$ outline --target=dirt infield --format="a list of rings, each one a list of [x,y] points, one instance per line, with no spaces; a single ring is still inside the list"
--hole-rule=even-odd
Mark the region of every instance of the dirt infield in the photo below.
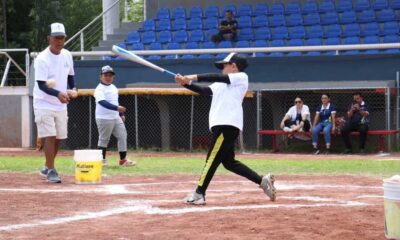
[[[326,239],[384,239],[383,208],[383,192],[381,180],[362,177],[338,176],[334,177],[314,176],[277,176],[278,197],[276,202],[270,202],[259,188],[252,183],[234,175],[216,176],[209,189],[207,197],[207,205],[198,207],[183,205],[182,200],[194,187],[198,176],[116,177],[104,177],[101,185],[75,185],[72,177],[63,177],[64,182],[58,185],[48,184],[35,175],[2,173],[0,177],[0,239],[182,239]]]

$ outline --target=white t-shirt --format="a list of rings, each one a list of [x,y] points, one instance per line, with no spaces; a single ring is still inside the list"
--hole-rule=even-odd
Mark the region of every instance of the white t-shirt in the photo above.
[[[61,103],[57,97],[48,94],[39,89],[38,84],[36,80],[47,81],[52,79],[56,81],[56,85],[53,89],[66,93],[67,89],[68,79],[68,75],[74,75],[73,62],[72,55],[68,50],[64,49],[61,50],[60,54],[56,55],[51,52],[49,47],[39,53],[37,57],[34,62],[35,74],[35,84],[33,92],[33,97],[34,99],[33,104],[34,108],[41,109],[45,109],[57,111],[62,111],[67,109],[67,104]]]
[[[296,119],[297,113],[296,106],[292,106],[286,114],[286,115],[290,115],[292,121],[295,121]],[[303,105],[301,111],[301,116],[304,116],[304,114],[307,114],[307,120],[309,120],[311,124],[311,120],[309,108],[307,105]]]
[[[209,86],[213,93],[212,101],[209,116],[209,124],[210,130],[213,126],[224,125],[228,125],[236,127],[241,130],[243,129],[243,112],[242,103],[247,91],[248,87],[248,78],[247,74],[243,72],[228,74],[230,80],[230,84],[222,83],[214,83]]]
[[[118,90],[114,84],[107,85],[100,83],[96,88],[94,92],[94,96],[96,101],[96,109],[95,113],[96,115],[96,119],[115,119],[119,118],[119,112],[114,110],[112,110],[105,108],[98,103],[100,101],[105,100],[114,105],[119,106],[118,98],[119,98]]]

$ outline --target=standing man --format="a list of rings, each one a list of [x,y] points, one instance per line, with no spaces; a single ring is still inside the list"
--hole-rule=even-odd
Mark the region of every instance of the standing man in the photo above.
[[[367,133],[369,128],[369,106],[363,100],[362,94],[356,91],[353,95],[353,102],[350,107],[347,113],[348,120],[345,126],[341,132],[346,148],[344,154],[348,154],[352,153],[352,148],[351,143],[349,137],[351,131],[359,131],[360,135],[359,140],[359,149],[360,153],[365,153],[365,145],[367,137]]]
[[[212,96],[212,101],[209,116],[209,126],[212,133],[212,139],[210,148],[207,155],[206,162],[196,189],[194,192],[184,199],[186,204],[205,205],[205,197],[207,188],[219,165],[222,163],[226,169],[246,178],[260,186],[271,200],[275,202],[276,192],[274,185],[275,177],[270,174],[261,176],[239,161],[235,160],[235,155],[234,151],[235,143],[239,133],[243,128],[243,113],[242,104],[248,88],[248,78],[247,74],[243,72],[248,65],[246,60],[235,53],[231,53],[223,60],[215,63],[216,67],[223,70],[221,74],[206,74],[188,75],[184,76],[177,74],[175,78],[178,83],[192,91],[204,95]],[[193,81],[204,82],[213,82],[210,86],[204,87],[194,84]]]
[[[36,124],[38,131],[38,137],[44,139],[45,164],[39,174],[46,178],[48,182],[55,183],[62,183],[55,168],[54,163],[59,147],[61,139],[67,139],[67,124],[68,120],[67,105],[71,99],[77,97],[77,92],[75,88],[73,62],[72,56],[68,50],[63,49],[66,35],[64,25],[60,23],[52,23],[50,35],[47,38],[49,45],[44,51],[40,52],[34,62],[35,74],[35,84],[33,94],[33,104]],[[69,88],[73,90],[67,90],[67,84]]]

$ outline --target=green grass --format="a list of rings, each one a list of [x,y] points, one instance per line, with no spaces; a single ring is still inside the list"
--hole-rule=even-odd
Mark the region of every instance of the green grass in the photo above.
[[[263,173],[272,172],[276,174],[295,175],[351,175],[377,177],[386,177],[400,173],[400,161],[383,161],[361,160],[291,160],[277,159],[255,160],[249,160],[242,160],[242,162],[261,174]],[[204,157],[194,158],[188,158],[178,157],[174,158],[152,157],[142,157],[133,159],[139,163],[135,167],[123,168],[117,166],[117,156],[108,158],[109,166],[103,168],[103,174],[112,175],[167,175],[179,174],[200,175],[204,162]],[[20,156],[14,156],[12,157],[0,157],[0,172],[10,172],[35,173],[39,170],[43,163],[43,157],[38,156],[34,157]],[[64,175],[74,175],[74,163],[71,157],[62,156],[57,158],[56,163],[57,170]],[[226,170],[220,165],[217,174],[228,174]]]

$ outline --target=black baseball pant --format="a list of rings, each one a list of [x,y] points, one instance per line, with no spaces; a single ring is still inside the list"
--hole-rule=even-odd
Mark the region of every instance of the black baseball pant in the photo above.
[[[224,167],[228,170],[246,178],[250,180],[259,185],[262,179],[261,176],[239,161],[235,160],[235,152],[234,154],[235,142],[239,133],[239,129],[235,127],[231,126],[223,125],[211,127],[212,135],[211,145],[209,150],[207,156],[206,162],[201,176],[199,180],[198,185],[196,192],[203,194],[205,194],[209,184],[213,177],[219,165],[222,163]]]
[[[352,148],[352,146],[349,137],[351,131],[359,131],[360,135],[359,148],[364,150],[367,137],[367,133],[369,128],[368,124],[363,124],[351,122],[348,122],[342,130],[341,132],[346,148],[351,150]]]

